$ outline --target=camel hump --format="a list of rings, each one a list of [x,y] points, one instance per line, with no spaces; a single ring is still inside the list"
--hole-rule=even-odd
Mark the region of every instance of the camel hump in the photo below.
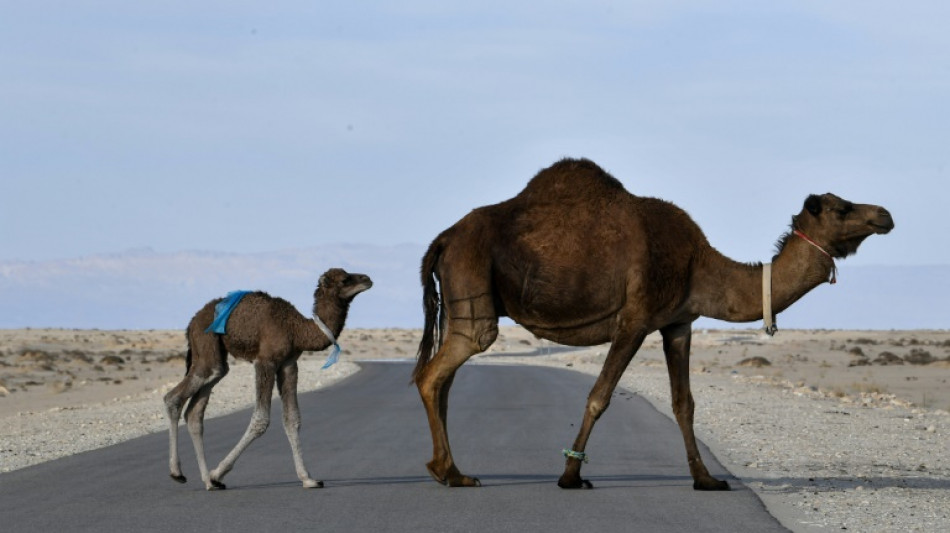
[[[525,188],[518,196],[528,200],[559,200],[581,196],[600,195],[608,195],[612,196],[627,192],[619,180],[615,178],[595,163],[585,158],[578,159],[570,158],[565,158],[538,172],[529,182]]]

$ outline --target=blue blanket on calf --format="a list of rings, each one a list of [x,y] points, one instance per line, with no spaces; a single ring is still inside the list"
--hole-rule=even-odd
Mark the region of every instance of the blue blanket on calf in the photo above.
[[[213,323],[204,331],[221,334],[226,334],[226,325],[229,317],[234,308],[249,291],[240,290],[231,292],[223,299],[215,305],[215,317]]]

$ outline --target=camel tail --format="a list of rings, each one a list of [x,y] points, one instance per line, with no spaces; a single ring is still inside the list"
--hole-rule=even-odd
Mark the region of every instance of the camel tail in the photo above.
[[[435,270],[436,265],[442,253],[443,245],[439,237],[430,246],[423,258],[421,269],[421,278],[423,289],[423,304],[425,319],[422,338],[417,355],[417,362],[412,375],[412,383],[416,383],[421,373],[437,350],[441,347],[445,323],[444,311],[437,285]]]
[[[193,352],[191,335],[191,331],[193,327],[194,317],[189,323],[185,330],[185,338],[187,347],[185,357],[185,376],[189,372],[193,362]]]
[[[191,368],[193,363],[196,346],[199,353],[204,352],[208,350],[207,343],[203,337],[210,319],[203,320],[202,312],[207,308],[207,306],[196,314],[189,323],[185,331],[185,336],[187,347],[185,358],[185,374],[187,375]],[[222,335],[218,334],[212,334],[214,341],[211,345],[211,350],[213,350],[215,360],[224,360],[227,355],[226,349],[223,344]],[[208,306],[217,303],[218,299],[209,303]]]
[[[192,363],[192,349],[189,343],[186,354],[185,361],[186,368],[185,369],[186,376],[190,370]]]

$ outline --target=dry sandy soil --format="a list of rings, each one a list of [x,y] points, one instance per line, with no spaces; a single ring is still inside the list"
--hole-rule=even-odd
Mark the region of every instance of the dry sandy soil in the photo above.
[[[693,372],[763,377],[780,384],[814,387],[837,397],[858,397],[863,393],[891,395],[916,406],[950,411],[950,331],[878,331],[784,330],[770,339],[756,330],[699,330],[693,335],[692,364]],[[185,345],[182,330],[117,331],[87,330],[22,329],[0,331],[0,419],[22,412],[98,402],[154,391],[180,379],[183,373]],[[503,361],[513,361],[514,356],[532,356],[524,362],[566,365],[573,359],[589,363],[602,363],[608,345],[577,351],[537,339],[518,326],[504,327],[496,344],[473,360],[492,360],[504,353]],[[346,330],[341,337],[345,360],[414,358],[421,332],[417,330],[384,329],[380,330]],[[630,367],[662,365],[663,358],[658,334],[650,336]],[[576,357],[555,357],[539,358],[566,353]]]
[[[697,330],[693,335],[692,366],[697,431],[726,465],[760,495],[775,515],[793,530],[845,529],[873,531],[904,530],[950,530],[950,385],[950,331],[878,331],[782,330],[772,339],[755,330]],[[166,428],[160,397],[181,378],[184,368],[184,332],[27,329],[0,331],[0,473],[80,451],[54,439],[63,425],[74,425],[80,436],[69,439],[87,449]],[[342,362],[329,372],[317,371],[327,354],[303,354],[300,390],[318,388],[359,370],[349,361],[414,358],[420,330],[344,330]],[[507,326],[487,353],[473,357],[472,362],[495,364],[543,364],[596,374],[606,354],[608,346],[574,349],[540,341],[518,326]],[[668,414],[669,395],[659,336],[650,336],[626,373],[617,396],[641,394]],[[232,372],[215,390],[209,417],[247,406],[253,400],[250,364],[232,361]],[[136,430],[126,434],[104,426],[117,420],[104,413],[126,410],[123,424]]]

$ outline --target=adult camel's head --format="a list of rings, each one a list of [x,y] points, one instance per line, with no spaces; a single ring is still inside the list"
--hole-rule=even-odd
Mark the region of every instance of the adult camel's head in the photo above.
[[[873,234],[886,234],[894,228],[894,222],[890,213],[883,207],[867,204],[856,204],[829,193],[821,195],[810,195],[805,201],[802,211],[793,218],[792,229],[803,234],[835,258],[844,258],[855,253],[864,239]]]

